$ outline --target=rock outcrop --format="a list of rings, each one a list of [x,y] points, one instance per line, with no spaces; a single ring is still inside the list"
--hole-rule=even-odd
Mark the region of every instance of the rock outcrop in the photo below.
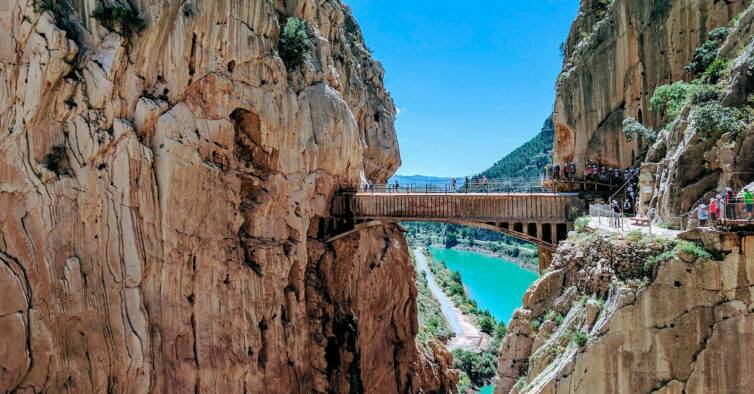
[[[623,132],[622,121],[628,116],[650,126],[661,126],[660,121],[649,109],[649,101],[655,88],[661,84],[691,78],[690,72],[685,69],[696,49],[706,38],[706,33],[717,27],[726,25],[749,4],[748,0],[725,1],[707,0],[654,1],[640,0],[582,0],[579,13],[563,46],[565,61],[558,82],[554,116],[555,136],[553,161],[560,163],[574,161],[581,170],[588,162],[597,162],[623,169],[635,163],[643,152],[639,139],[628,140]]]
[[[113,0],[103,4],[136,7],[147,25],[140,33],[109,31],[91,16],[96,0],[13,0],[0,3],[0,219],[0,379],[0,391],[151,392],[342,392],[378,389],[387,392],[454,391],[455,383],[446,354],[438,348],[434,355],[420,354],[413,340],[417,330],[413,274],[407,248],[397,227],[372,228],[328,246],[317,237],[321,219],[328,216],[332,195],[339,187],[357,187],[362,180],[384,181],[401,163],[394,128],[395,108],[382,83],[383,68],[371,57],[349,10],[339,0],[237,0],[164,2]],[[313,45],[310,58],[299,67],[287,69],[277,52],[279,33],[289,15],[307,20]]]
[[[754,286],[754,237],[728,234],[698,232],[686,234],[688,238],[717,251],[711,258],[699,247],[686,242],[675,246],[661,239],[625,239],[599,234],[578,236],[560,246],[552,271],[528,291],[525,299],[550,300],[543,308],[527,304],[515,314],[502,345],[503,354],[499,368],[500,379],[495,392],[585,393],[590,392],[664,392],[668,393],[747,392],[754,390],[754,358],[749,350],[754,346]],[[644,265],[645,274],[619,270],[626,262],[654,262]],[[552,281],[552,277],[562,279],[560,286],[540,285]],[[612,272],[596,279],[592,273],[600,270]],[[605,243],[612,245],[613,253],[605,253]],[[589,283],[604,284],[594,288]]]

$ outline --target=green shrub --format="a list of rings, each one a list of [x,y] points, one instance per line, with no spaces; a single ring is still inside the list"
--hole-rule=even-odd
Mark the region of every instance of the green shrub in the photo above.
[[[589,218],[588,216],[584,216],[576,219],[574,226],[576,232],[581,233],[585,232],[588,226],[589,222]]]
[[[733,64],[732,60],[724,58],[718,58],[713,61],[703,73],[702,78],[708,83],[713,84],[718,82],[722,78],[730,76]]]
[[[525,376],[520,376],[515,385],[516,389],[520,392],[523,391],[523,390],[527,385],[528,384],[527,379]]]
[[[663,262],[671,260],[673,257],[672,251],[666,251],[656,256],[651,256],[645,260],[643,267],[644,272],[648,275],[651,274],[655,266]]]
[[[462,393],[470,391],[473,387],[473,386],[469,377],[465,372],[461,371],[459,374],[459,378],[458,382],[457,387],[459,393]]]
[[[495,329],[495,338],[500,339],[502,339],[505,335],[507,331],[507,327],[503,321],[499,321]]]
[[[652,129],[645,126],[631,117],[626,117],[623,122],[623,126],[624,134],[627,140],[627,141],[631,141],[636,136],[640,136],[645,139],[651,141],[655,139],[656,135]]]
[[[451,232],[446,234],[444,242],[445,248],[449,249],[454,247],[459,244],[458,243],[458,238],[456,234]]]
[[[67,170],[65,165],[67,158],[65,145],[56,145],[51,148],[50,152],[46,155],[44,160],[44,164],[50,171],[54,172],[58,176],[67,174]]]
[[[541,321],[537,320],[533,320],[530,324],[531,329],[536,332],[538,331],[541,325]]]
[[[671,85],[666,84],[657,87],[654,92],[650,100],[650,110],[655,113],[663,115],[670,119],[675,118],[684,107],[691,92],[692,86],[689,84],[681,81],[677,81]]]
[[[485,316],[480,317],[482,318],[479,320],[480,330],[483,332],[487,334],[492,335],[495,330],[496,326],[494,319],[489,316]]]
[[[713,101],[704,104],[694,109],[691,113],[691,117],[701,138],[705,140],[727,133],[730,133],[736,136],[744,129],[745,125],[741,118],[742,114],[737,109],[723,106],[717,102]]]
[[[460,284],[461,282],[462,284],[462,279],[461,275],[459,271],[453,271],[451,274],[451,280]]]
[[[719,91],[717,87],[713,85],[699,85],[691,94],[690,100],[692,104],[697,105],[712,101],[716,101],[719,95]]]
[[[554,319],[554,321],[556,324],[556,325],[560,326],[563,322],[565,318],[566,317],[562,314],[557,314]]]
[[[707,251],[703,246],[697,243],[684,240],[680,240],[677,245],[676,248],[677,251],[681,251],[696,257],[709,260],[712,260],[712,254]]]
[[[485,379],[489,379],[495,376],[497,367],[497,361],[494,355],[489,352],[484,352],[480,354],[462,349],[456,349],[452,351],[453,359],[453,367],[466,373],[475,385],[482,385]]]
[[[287,68],[293,69],[299,66],[309,59],[311,50],[313,45],[310,37],[309,28],[307,22],[301,19],[293,17],[288,17],[286,24],[282,30],[280,36],[278,48],[280,56]]]
[[[587,343],[588,339],[588,334],[585,330],[580,330],[576,332],[572,335],[573,339],[579,347],[582,347]]]
[[[713,41],[715,41],[721,44],[725,41],[730,34],[731,28],[723,26],[722,27],[718,27],[712,30],[708,34],[708,38]]]
[[[726,27],[720,27],[713,30],[708,33],[708,40],[704,42],[701,46],[696,49],[691,61],[686,68],[696,74],[704,72],[715,60],[718,54],[718,50],[720,46],[730,33],[730,29]]]
[[[118,3],[114,4],[106,3],[101,0],[99,0],[96,5],[94,10],[91,16],[99,22],[102,26],[111,31],[116,32],[122,36],[127,37],[146,28],[146,23],[140,15],[137,6],[130,0],[124,4]]]

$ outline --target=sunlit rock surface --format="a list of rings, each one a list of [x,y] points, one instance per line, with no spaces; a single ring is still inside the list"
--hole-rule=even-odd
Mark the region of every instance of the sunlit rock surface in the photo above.
[[[288,1],[234,0],[167,2],[152,0],[136,1],[148,28],[127,37],[108,31],[90,16],[95,0],[73,0],[77,28],[66,33],[60,18],[34,7],[31,0],[11,0],[0,3],[0,331],[0,391],[153,392],[345,392],[362,390],[390,392],[454,390],[456,375],[447,369],[449,356],[437,348],[436,357],[419,353],[415,344],[416,320],[414,277],[406,245],[396,227],[375,228],[327,246],[316,237],[320,218],[328,216],[332,195],[341,186],[357,187],[362,179],[384,182],[400,164],[394,121],[395,108],[382,83],[383,70],[367,50],[349,10],[339,1]],[[290,15],[307,20],[314,44],[311,58],[299,68],[287,70],[276,51],[281,26]]]

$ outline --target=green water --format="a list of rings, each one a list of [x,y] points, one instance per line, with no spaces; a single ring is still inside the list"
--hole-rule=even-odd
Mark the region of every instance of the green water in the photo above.
[[[522,298],[526,290],[539,276],[535,273],[524,269],[514,263],[498,258],[489,257],[478,253],[433,247],[428,248],[436,261],[444,261],[450,270],[460,272],[465,286],[471,298],[476,301],[480,309],[488,309],[498,321],[503,320],[507,324],[510,320],[514,311],[521,306]]]

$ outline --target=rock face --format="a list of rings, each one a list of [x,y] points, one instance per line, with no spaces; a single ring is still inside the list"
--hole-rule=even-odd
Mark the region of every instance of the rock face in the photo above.
[[[148,27],[136,35],[111,33],[90,16],[95,0],[76,0],[61,14],[61,2],[14,0],[0,3],[0,234],[0,329],[0,391],[153,392],[342,392],[379,389],[387,392],[452,391],[455,386],[446,353],[437,348],[436,358],[419,353],[413,339],[417,330],[413,273],[405,242],[396,227],[376,228],[327,245],[317,238],[320,219],[328,216],[332,195],[339,187],[356,187],[363,178],[383,182],[400,164],[394,127],[395,108],[382,83],[382,67],[371,58],[351,13],[340,1],[288,1],[236,0],[165,2],[146,0],[116,4],[136,4]],[[288,15],[307,20],[314,45],[310,57],[301,67],[287,70],[277,53],[278,37]]]
[[[655,241],[632,241],[595,235],[613,244],[619,253],[598,260],[593,254],[601,249],[591,238],[568,242],[562,245],[554,265],[564,272],[562,290],[551,286],[533,286],[526,297],[540,299],[564,299],[573,290],[582,295],[580,300],[575,299],[566,310],[559,310],[558,301],[550,302],[548,314],[524,308],[516,312],[502,346],[511,350],[507,359],[503,357],[499,366],[500,381],[495,392],[585,393],[590,392],[664,392],[670,393],[751,392],[754,388],[754,358],[749,350],[754,346],[754,305],[752,301],[754,273],[754,237],[729,234],[691,233],[686,236],[721,252],[722,261],[711,261],[681,248],[652,268],[649,279],[623,278],[617,273],[607,278],[608,287],[603,297],[582,286],[590,278],[589,267],[618,268],[628,251],[634,251],[630,261],[646,261],[642,254],[657,255],[660,248],[669,247]],[[540,282],[553,280],[543,277]]]
[[[645,0],[615,0],[607,7],[604,0],[582,0],[579,13],[564,44],[564,66],[558,81],[554,116],[555,136],[553,160],[560,163],[574,161],[581,170],[589,161],[622,168],[630,167],[640,155],[641,148],[638,138],[628,141],[622,130],[622,120],[629,116],[650,126],[660,126],[659,121],[649,110],[649,100],[655,88],[661,84],[689,78],[689,72],[685,68],[699,45],[706,37],[707,32],[719,26],[727,25],[731,18],[741,12],[751,2],[747,0],[728,1],[702,0],[649,1]]]
[[[701,201],[706,201],[730,187],[737,191],[754,181],[754,128],[751,117],[743,116],[741,132],[735,133],[729,132],[721,133],[711,132],[708,127],[700,126],[694,117],[699,106],[687,105],[676,119],[660,135],[658,139],[649,149],[646,162],[641,167],[640,185],[642,190],[640,210],[644,213],[653,208],[660,220],[667,224],[680,227],[695,223],[694,210]],[[716,85],[720,91],[717,101],[723,106],[740,110],[745,114],[749,111],[751,94],[754,90],[754,42],[754,5],[740,15],[738,22],[720,48],[718,58],[731,61],[730,75],[723,78]]]

